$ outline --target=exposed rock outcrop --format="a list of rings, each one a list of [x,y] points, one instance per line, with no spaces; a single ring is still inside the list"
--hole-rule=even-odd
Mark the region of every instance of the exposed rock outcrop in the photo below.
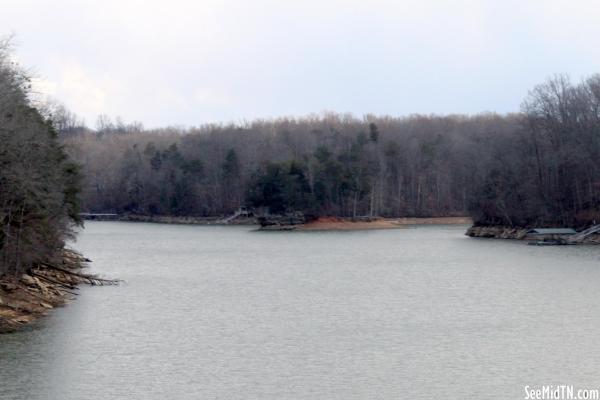
[[[520,228],[501,226],[472,226],[467,230],[466,235],[472,237],[488,238],[507,239],[514,239],[519,240],[532,239],[527,233],[529,229],[525,228]],[[585,238],[581,243],[586,244],[600,244],[600,234],[594,234]]]
[[[523,228],[518,228],[502,226],[472,226],[467,230],[466,235],[472,237],[490,238],[509,239],[514,239],[521,240],[526,238],[528,229]]]
[[[298,227],[306,223],[312,219],[306,216],[303,212],[294,212],[282,215],[268,215],[259,217],[258,221],[261,227],[261,230],[294,230]]]

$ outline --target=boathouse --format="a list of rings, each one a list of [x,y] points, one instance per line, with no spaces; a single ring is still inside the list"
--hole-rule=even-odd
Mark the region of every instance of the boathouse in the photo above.
[[[553,240],[564,239],[565,236],[573,235],[577,233],[574,229],[568,228],[534,228],[527,231],[527,238],[531,239],[540,240]]]

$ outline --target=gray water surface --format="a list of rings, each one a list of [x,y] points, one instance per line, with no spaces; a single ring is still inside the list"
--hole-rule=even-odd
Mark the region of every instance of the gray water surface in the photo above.
[[[0,399],[47,400],[94,399],[464,399],[523,399],[525,385],[568,384],[586,388],[600,387],[600,247],[575,246],[533,247],[520,242],[466,238],[464,226],[435,226],[392,230],[349,232],[254,232],[248,227],[213,227],[89,221],[74,247],[93,260],[91,271],[127,281],[122,286],[83,288],[78,299],[24,332],[0,336]]]

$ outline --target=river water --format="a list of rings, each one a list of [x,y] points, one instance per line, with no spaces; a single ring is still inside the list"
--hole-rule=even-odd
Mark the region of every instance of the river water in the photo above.
[[[350,232],[255,232],[251,227],[213,227],[89,221],[73,247],[94,261],[90,271],[126,281],[121,286],[82,288],[78,299],[23,332],[0,336],[0,399],[39,400],[102,399],[451,399],[525,398],[524,386],[568,384],[583,388],[600,388],[600,247],[574,246],[536,247],[521,242],[465,238],[465,226],[435,226],[390,230]]]

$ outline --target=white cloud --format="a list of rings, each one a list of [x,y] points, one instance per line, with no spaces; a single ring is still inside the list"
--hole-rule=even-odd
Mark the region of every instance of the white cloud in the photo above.
[[[25,65],[32,66],[46,81],[44,88],[91,123],[99,112],[142,121],[151,126],[182,123],[192,125],[202,122],[318,112],[326,108],[341,111],[405,114],[415,112],[438,113],[516,110],[529,87],[556,72],[570,72],[575,78],[599,70],[600,55],[595,49],[595,40],[600,34],[600,5],[590,0],[505,0],[400,0],[314,0],[294,1],[257,0],[147,1],[135,0],[75,1],[3,0],[0,26],[17,34],[18,54]]]
[[[57,74],[51,78],[40,78],[36,80],[36,89],[52,98],[58,99],[70,109],[85,117],[88,123],[93,123],[97,115],[111,111],[115,111],[111,103],[118,103],[117,99],[121,98],[125,86],[121,83],[107,75],[103,74],[96,75],[78,62],[60,62],[55,67]],[[126,106],[124,103],[119,105]]]
[[[231,97],[227,94],[211,88],[204,87],[196,89],[193,94],[193,100],[201,105],[211,105],[230,106],[232,102]]]

